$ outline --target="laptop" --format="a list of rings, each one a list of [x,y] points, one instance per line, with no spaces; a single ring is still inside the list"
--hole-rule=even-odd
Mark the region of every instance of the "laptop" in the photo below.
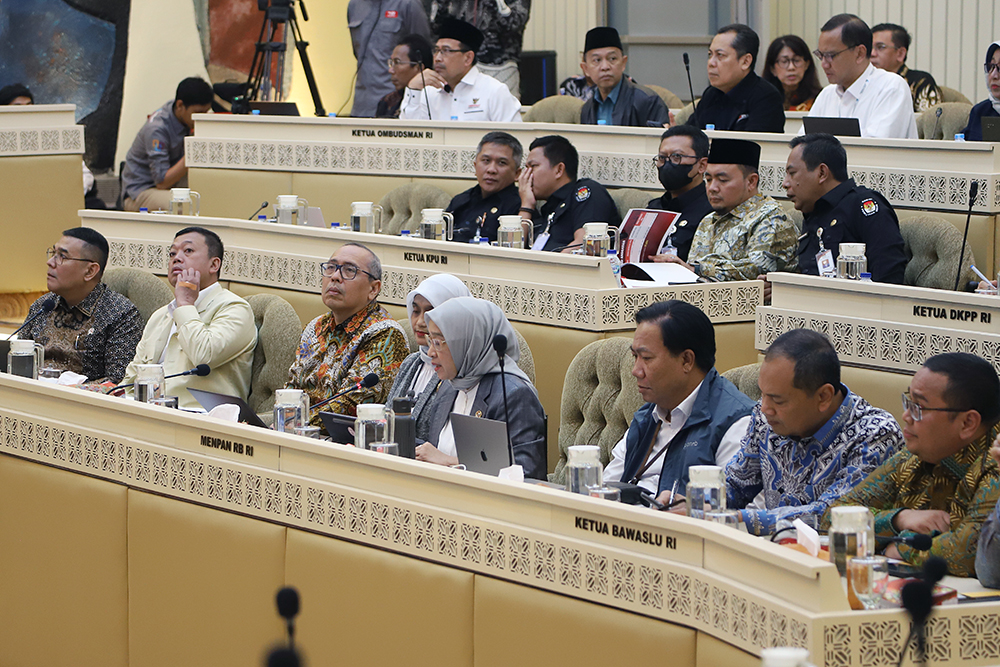
[[[982,123],[981,128],[983,141],[990,142],[1000,142],[1000,117],[982,117]]]
[[[507,426],[505,422],[474,417],[455,413],[451,413],[450,417],[454,435],[458,459],[468,470],[497,477],[501,469],[511,466],[507,435]]]
[[[301,116],[295,102],[253,101],[248,104],[251,111],[259,111],[259,115],[292,116]]]
[[[839,136],[862,137],[858,118],[847,118],[806,116],[802,118],[805,134],[809,134],[824,133]]]
[[[332,441],[336,443],[355,445],[355,440],[354,433],[355,421],[354,417],[334,413],[325,411],[321,411],[319,415],[326,430]]]
[[[244,400],[238,397],[202,390],[191,388],[187,389],[197,401],[206,411],[210,411],[218,405],[229,404],[233,404],[238,406],[240,410],[239,417],[239,421],[244,423],[262,428],[268,428],[263,422]]]

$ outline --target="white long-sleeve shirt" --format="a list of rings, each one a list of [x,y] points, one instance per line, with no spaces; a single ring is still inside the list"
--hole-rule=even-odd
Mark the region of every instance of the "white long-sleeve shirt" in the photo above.
[[[506,85],[482,73],[474,65],[454,89],[449,91],[428,86],[421,90],[406,89],[401,105],[400,118],[412,120],[439,120],[521,122],[520,103],[510,92]],[[430,119],[428,115],[428,102],[430,107]]]
[[[867,68],[846,90],[838,84],[831,84],[825,87],[817,97],[808,115],[822,117],[858,118],[862,137],[918,139],[910,88],[905,79],[895,73],[879,69],[870,64]]]

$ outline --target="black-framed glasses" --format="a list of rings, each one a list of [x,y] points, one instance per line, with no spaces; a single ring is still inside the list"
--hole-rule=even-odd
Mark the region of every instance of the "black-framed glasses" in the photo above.
[[[675,165],[681,165],[684,159],[697,159],[697,156],[693,155],[686,155],[678,152],[674,152],[668,156],[658,155],[652,158],[654,165],[658,168],[663,166],[668,161]]]
[[[340,264],[333,262],[325,262],[320,264],[321,273],[325,277],[331,278],[337,272],[339,272],[343,280],[348,281],[355,279],[359,272],[366,274],[373,280],[377,280],[376,276],[360,268],[353,264]]]
[[[439,47],[437,46],[433,48],[432,53],[433,56],[442,55],[450,55],[456,53],[463,53],[468,51],[468,49],[453,49],[449,47]]]
[[[840,51],[832,52],[823,52],[816,50],[812,52],[815,57],[821,61],[831,61],[837,56],[846,51],[847,51],[852,49],[856,47],[846,47]]]
[[[775,64],[780,67],[786,69],[790,67],[794,67],[797,68],[805,65],[805,59],[799,56],[792,57],[783,57],[776,60]]]
[[[91,263],[98,263],[93,260],[86,258],[79,258],[71,257],[60,251],[59,251],[53,246],[46,250],[47,259],[51,259],[55,258],[56,267],[62,265],[66,260],[79,261]]]
[[[967,411],[972,409],[944,408],[935,408],[925,407],[915,403],[907,390],[902,393],[902,403],[904,410],[909,412],[914,421],[922,421],[922,411],[951,412],[959,413]]]
[[[984,66],[984,72],[988,75],[992,75],[995,71],[1000,70],[1000,63],[985,63]]]
[[[389,58],[386,62],[389,68],[399,67],[404,65],[409,66],[416,66],[419,64],[411,61],[404,61],[399,59],[393,58]]]

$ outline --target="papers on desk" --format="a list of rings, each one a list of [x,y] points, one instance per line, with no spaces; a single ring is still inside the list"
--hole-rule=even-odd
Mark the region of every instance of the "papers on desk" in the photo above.
[[[624,264],[621,271],[622,281],[626,287],[638,287],[663,286],[677,284],[690,284],[698,282],[698,275],[679,264],[667,263],[642,262]]]

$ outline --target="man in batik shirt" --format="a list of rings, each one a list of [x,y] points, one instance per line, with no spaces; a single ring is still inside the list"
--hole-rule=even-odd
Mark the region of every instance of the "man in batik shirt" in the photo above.
[[[751,414],[751,422],[738,454],[726,465],[727,507],[737,510],[749,533],[764,535],[780,530],[797,518],[814,527],[828,506],[863,481],[868,474],[897,451],[903,442],[899,426],[889,412],[873,407],[841,383],[839,358],[826,336],[808,329],[796,329],[779,336],[766,351],[758,382],[763,396]]]
[[[976,548],[982,526],[1000,497],[1000,481],[997,464],[988,454],[1000,414],[1000,380],[991,364],[980,357],[966,353],[945,353],[929,358],[913,377],[908,390],[903,396],[905,448],[875,470],[852,491],[830,506],[859,505],[869,507],[874,513],[876,539],[925,533],[933,537],[930,551],[919,551],[904,544],[887,543],[884,554],[920,566],[929,556],[939,556],[947,562],[949,575],[966,577],[975,576]],[[828,512],[823,516],[822,527],[829,527],[830,517]]]
[[[290,370],[289,388],[303,389],[309,396],[312,405],[354,386],[369,373],[375,373],[380,381],[373,387],[351,391],[327,404],[324,410],[346,415],[356,415],[356,405],[364,403],[384,403],[400,365],[409,353],[407,338],[402,328],[377,301],[381,286],[382,269],[379,259],[364,245],[347,242],[322,265],[322,298],[330,313],[317,317],[306,326],[301,338],[295,361]],[[319,425],[318,412],[312,423]]]
[[[716,138],[712,143],[708,158],[708,166],[704,176],[709,203],[714,212],[705,217],[699,224],[686,262],[674,256],[660,256],[662,260],[684,265],[700,276],[720,281],[737,280],[752,280],[770,271],[794,270],[797,265],[797,230],[775,200],[758,192],[760,145],[752,141]]]

